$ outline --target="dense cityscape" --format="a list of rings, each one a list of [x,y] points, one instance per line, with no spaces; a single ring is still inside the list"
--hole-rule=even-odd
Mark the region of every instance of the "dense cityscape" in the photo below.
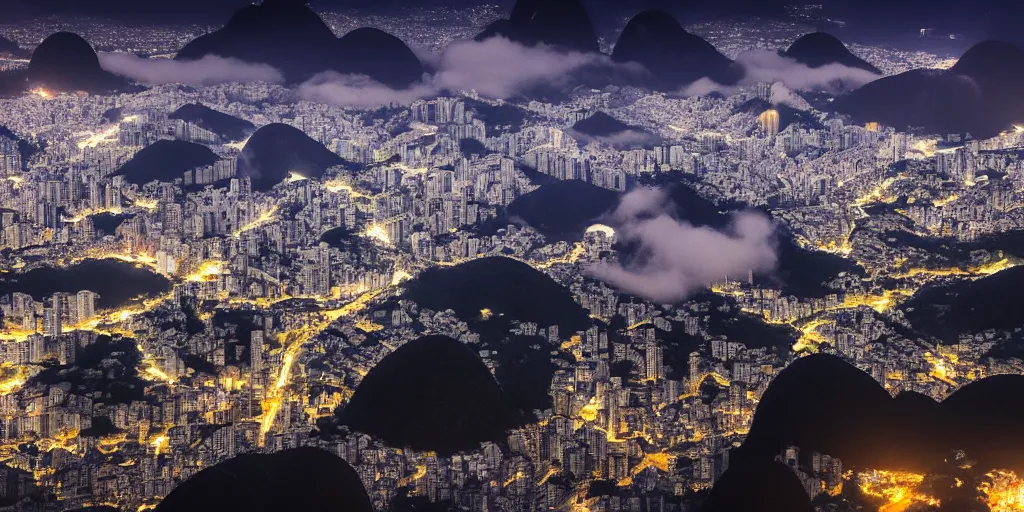
[[[1019,344],[1024,324],[984,319],[1015,314],[1011,305],[986,302],[987,312],[960,313],[951,301],[929,317],[936,291],[1015,294],[970,289],[1015,269],[1024,257],[1018,235],[1024,227],[1024,126],[991,137],[913,132],[824,112],[815,98],[774,80],[740,84],[726,93],[668,94],[632,86],[580,87],[563,97],[505,101],[468,89],[368,107],[293,97],[291,85],[261,81],[191,84],[165,83],[107,95],[56,91],[42,86],[0,102],[0,483],[0,510],[60,510],[104,506],[131,511],[153,509],[177,486],[205,468],[241,454],[317,445],[352,465],[376,510],[397,510],[419,500],[464,510],[697,511],[702,498],[730,467],[730,452],[746,439],[763,394],[786,366],[811,354],[834,354],[872,377],[893,396],[912,391],[940,402],[966,384],[1001,374],[1024,374]],[[470,348],[513,402],[520,417],[500,438],[453,449],[413,449],[352,428],[343,414],[366,376],[392,353],[427,335],[447,336]],[[650,297],[597,271],[619,262],[638,235],[620,219],[631,193],[658,188],[683,229],[726,230],[738,209],[767,212],[774,234],[772,266],[710,276],[682,297]],[[800,465],[797,447],[776,454],[797,476],[816,510],[938,511],[928,474],[847,466],[835,454],[813,453],[813,470]],[[30,52],[0,59],[2,71],[25,69],[32,50],[55,31],[78,32],[100,52],[141,52],[163,59],[214,26],[122,27],[116,21],[45,18],[29,24],[0,25],[0,33]],[[336,37],[365,25],[383,29],[428,55],[474,35],[503,12],[494,6],[465,10],[421,9],[402,19],[322,13]],[[687,25],[732,59],[752,49],[782,49],[813,28],[798,21],[767,24],[755,20]],[[315,146],[320,166],[292,169],[280,179],[241,171],[259,151],[254,141],[273,136]],[[849,44],[851,51],[889,76],[917,68],[949,69],[960,55]],[[977,475],[979,502],[992,512],[1024,508],[1024,482],[1008,467]],[[229,115],[240,128],[223,130],[186,113],[197,105]],[[582,207],[544,191],[584,194],[594,215],[567,212]],[[531,293],[527,306],[498,294]]]

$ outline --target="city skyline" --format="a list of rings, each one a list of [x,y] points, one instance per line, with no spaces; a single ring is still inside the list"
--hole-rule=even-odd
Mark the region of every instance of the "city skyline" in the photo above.
[[[740,509],[905,512],[968,510],[1003,512],[1024,508],[1024,446],[1017,437],[1024,366],[1019,346],[1024,325],[1013,311],[1023,279],[1024,99],[1015,88],[1024,73],[1024,50],[1010,42],[987,41],[988,4],[961,25],[912,28],[897,23],[872,40],[867,25],[825,32],[833,6],[792,5],[772,16],[753,9],[690,20],[637,3],[610,29],[601,3],[518,1],[515,5],[421,6],[397,13],[264,1],[210,24],[56,15],[0,24],[0,482],[0,506],[16,510],[189,510],[195,507],[327,507],[332,499],[355,510],[719,511]],[[278,476],[308,471],[306,488],[257,482],[246,466]],[[216,465],[235,473],[240,492],[208,478]]]

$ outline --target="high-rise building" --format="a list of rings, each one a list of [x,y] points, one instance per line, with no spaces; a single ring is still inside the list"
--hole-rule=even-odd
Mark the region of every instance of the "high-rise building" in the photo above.
[[[95,304],[97,299],[99,298],[99,294],[86,290],[81,290],[76,295],[76,315],[78,322],[83,322],[95,316]]]
[[[780,132],[780,115],[778,111],[774,109],[769,109],[762,113],[758,118],[761,129],[768,137],[774,137]]]
[[[646,343],[646,376],[647,380],[655,381],[663,379],[663,351],[653,340]]]
[[[254,373],[259,372],[263,369],[264,361],[263,355],[264,347],[264,332],[257,330],[251,331],[250,362],[251,366]]]

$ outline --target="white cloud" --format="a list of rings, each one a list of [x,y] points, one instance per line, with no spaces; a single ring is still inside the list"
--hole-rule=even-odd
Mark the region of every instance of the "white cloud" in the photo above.
[[[770,220],[760,213],[746,212],[736,214],[731,225],[724,232],[706,227],[695,227],[672,217],[666,210],[668,199],[664,191],[647,188],[641,188],[624,195],[612,217],[621,224],[615,229],[622,242],[637,244],[640,257],[620,264],[602,263],[589,266],[587,273],[625,292],[660,303],[672,303],[682,300],[705,287],[726,277],[734,278],[744,276],[750,271],[763,272],[773,270],[777,263],[774,229]]]
[[[869,71],[840,64],[831,64],[815,68],[811,68],[776,52],[762,49],[745,51],[737,56],[736,62],[744,68],[745,76],[737,86],[728,86],[716,83],[708,78],[703,78],[684,88],[681,92],[684,96],[705,95],[716,91],[729,96],[738,91],[739,87],[752,85],[758,83],[782,83],[791,91],[824,90],[834,91],[856,88],[882,77]]]
[[[483,41],[458,41],[450,44],[440,56],[418,53],[420,58],[429,62],[437,71],[422,82],[407,89],[395,90],[368,79],[329,73],[320,75],[299,87],[299,95],[303,99],[359,108],[383,105],[390,103],[407,104],[419,99],[436,96],[443,90],[472,90],[482,96],[494,99],[504,99],[543,86],[558,87],[572,82],[576,71],[593,70],[611,75],[642,72],[635,64],[621,65],[612,63],[609,57],[603,55],[556,51],[543,45],[529,48],[504,38],[496,37]]]
[[[392,104],[407,105],[419,99],[435,96],[438,91],[430,84],[417,83],[407,89],[393,89],[362,75],[342,75],[335,72],[328,72],[318,75],[298,88],[299,97],[304,100],[362,109],[375,108]]]
[[[124,53],[99,53],[100,66],[109,72],[130,78],[144,84],[155,85],[177,83],[189,85],[212,85],[235,82],[264,82],[279,83],[283,81],[283,75],[274,68],[265,64],[248,63],[237,59],[214,56],[208,56],[192,61],[178,61],[170,59],[150,59]]]

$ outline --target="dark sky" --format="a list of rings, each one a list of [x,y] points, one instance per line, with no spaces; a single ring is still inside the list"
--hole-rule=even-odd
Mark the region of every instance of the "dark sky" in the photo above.
[[[1020,38],[1018,27],[1024,14],[1024,0],[582,0],[599,26],[646,8],[656,7],[668,10],[685,22],[708,17],[744,17],[752,14],[767,15],[783,13],[786,4],[823,4],[830,18],[847,20],[857,30],[881,32],[916,30],[924,26],[947,28],[951,31],[969,31],[980,37]],[[221,24],[237,9],[248,4],[250,0],[0,0],[0,19],[18,19],[53,14],[82,14],[143,21],[190,21]],[[510,8],[515,0],[311,0],[312,7],[328,10],[342,10],[353,7],[366,9],[397,8],[407,6],[440,5],[462,6],[488,3]]]

